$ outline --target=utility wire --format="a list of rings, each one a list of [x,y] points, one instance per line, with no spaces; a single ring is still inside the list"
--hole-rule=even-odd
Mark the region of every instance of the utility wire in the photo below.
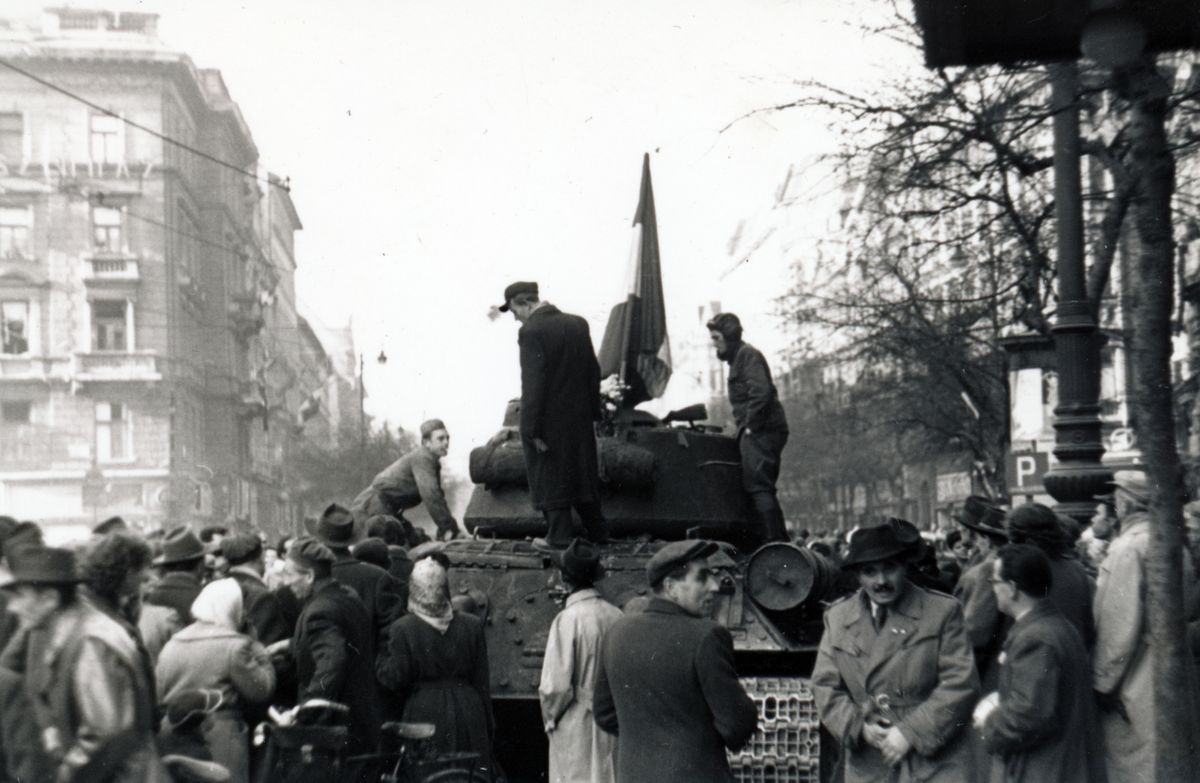
[[[282,182],[268,177],[264,177],[253,171],[249,171],[146,126],[129,119],[31,72],[20,67],[6,59],[0,58],[0,65],[26,77],[46,87],[81,103],[96,111],[119,120],[129,126],[137,129],[199,157],[218,165],[290,193],[290,177]]]

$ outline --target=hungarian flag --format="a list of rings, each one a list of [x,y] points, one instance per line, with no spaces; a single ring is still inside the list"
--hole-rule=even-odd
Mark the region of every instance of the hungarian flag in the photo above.
[[[648,157],[647,153],[644,157],[639,200],[634,219],[627,298],[611,310],[599,354],[601,377],[617,374],[628,388],[623,400],[624,407],[632,407],[644,401],[661,396],[665,390],[672,371],[666,323],[656,218]]]

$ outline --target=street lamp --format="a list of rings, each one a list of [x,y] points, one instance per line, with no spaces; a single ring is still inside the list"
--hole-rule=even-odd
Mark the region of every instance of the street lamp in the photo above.
[[[369,468],[367,458],[367,424],[365,416],[365,363],[364,354],[360,351],[359,359],[360,423],[360,444],[361,478],[364,487],[369,478],[366,474]],[[375,361],[380,365],[385,365],[389,359],[382,348]]]

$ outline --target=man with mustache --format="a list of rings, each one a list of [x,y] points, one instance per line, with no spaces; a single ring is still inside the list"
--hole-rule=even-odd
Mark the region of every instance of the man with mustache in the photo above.
[[[843,780],[847,783],[926,781],[956,783],[971,779],[971,760],[963,731],[979,694],[979,685],[959,603],[949,596],[924,589],[908,581],[906,565],[915,552],[911,543],[901,538],[895,525],[886,523],[854,532],[844,567],[855,572],[861,589],[828,608],[812,681],[822,723],[842,746]]]

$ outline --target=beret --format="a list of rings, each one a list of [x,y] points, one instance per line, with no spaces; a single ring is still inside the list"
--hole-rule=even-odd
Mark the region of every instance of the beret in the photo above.
[[[646,566],[647,581],[652,585],[659,583],[669,572],[680,566],[699,559],[705,559],[719,550],[715,542],[699,539],[671,542],[661,548],[651,557]]]
[[[389,564],[389,557],[388,546],[381,538],[369,537],[354,545],[351,549],[353,556],[358,560],[387,569]]]
[[[314,538],[306,536],[293,541],[288,548],[287,557],[297,565],[306,570],[310,570],[320,565],[332,565],[336,558],[332,551],[322,543]]]
[[[262,552],[262,541],[256,534],[245,532],[237,532],[223,538],[220,544],[220,552],[225,559],[234,565],[254,559]]]

